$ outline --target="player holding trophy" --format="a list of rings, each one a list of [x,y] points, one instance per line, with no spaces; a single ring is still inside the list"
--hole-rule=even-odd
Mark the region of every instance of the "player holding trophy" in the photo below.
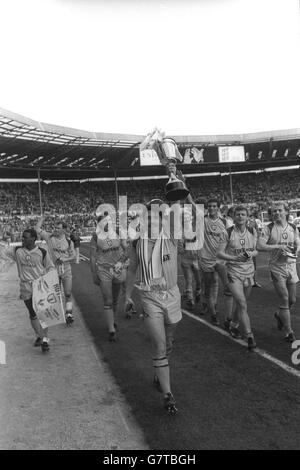
[[[140,282],[138,286],[145,325],[151,340],[154,372],[154,385],[163,395],[164,407],[169,414],[177,413],[177,406],[171,390],[169,357],[171,353],[174,340],[174,334],[178,324],[182,317],[181,308],[181,297],[177,282],[177,249],[178,241],[174,228],[177,223],[181,221],[181,211],[179,215],[179,220],[175,220],[178,213],[173,212],[174,217],[170,221],[170,212],[160,199],[153,199],[146,204],[147,211],[140,237],[132,243],[130,251],[130,260],[126,285],[126,307],[131,305],[131,296],[136,278],[136,273],[139,266],[141,275]],[[146,148],[155,149],[160,160],[166,167],[170,177],[166,187],[166,196],[169,201],[184,201],[191,204],[193,212],[196,216],[196,207],[186,187],[182,175],[176,176],[176,162],[182,158],[173,139],[166,138],[156,129],[152,134],[147,136],[141,147],[141,151]],[[198,237],[200,248],[203,236],[199,231]],[[156,232],[158,236],[152,236]]]

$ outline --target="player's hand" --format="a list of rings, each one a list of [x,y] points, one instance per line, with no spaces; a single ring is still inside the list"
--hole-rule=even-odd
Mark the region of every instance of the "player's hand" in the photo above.
[[[281,246],[280,251],[281,249],[281,255],[283,256],[287,256],[292,253],[292,250],[287,246]]]
[[[247,251],[247,256],[244,255],[245,260],[248,261],[253,259],[253,252],[249,251]]]
[[[242,254],[244,253],[241,253],[237,255],[236,254],[235,261],[240,262],[245,262],[249,260]]]
[[[123,267],[123,263],[120,261],[119,261],[114,265],[114,269],[115,273],[119,274],[122,271]]]
[[[181,171],[182,170],[177,169],[176,174],[176,176],[177,178],[185,183],[186,182],[186,178]]]

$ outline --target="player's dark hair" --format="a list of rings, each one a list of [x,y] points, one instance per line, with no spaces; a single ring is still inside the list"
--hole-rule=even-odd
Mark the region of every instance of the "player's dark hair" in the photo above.
[[[23,233],[23,234],[25,233],[29,233],[31,237],[32,239],[33,237],[35,241],[37,240],[38,236],[36,230],[31,228],[28,228],[24,230]]]
[[[207,206],[211,203],[216,203],[219,208],[220,206],[220,201],[216,198],[212,198],[207,201]]]

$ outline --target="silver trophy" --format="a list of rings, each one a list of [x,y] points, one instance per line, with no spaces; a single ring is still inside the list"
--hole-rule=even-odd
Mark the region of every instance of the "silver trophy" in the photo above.
[[[166,185],[166,198],[170,201],[177,201],[188,197],[189,191],[186,187],[184,182],[176,176],[177,172],[176,163],[181,162],[183,160],[176,143],[174,139],[165,137],[163,133],[156,128],[152,133],[148,135],[140,147],[140,149],[151,148],[155,151],[160,161],[165,167],[170,178]]]
[[[170,138],[165,138],[162,140],[161,147],[163,156],[163,160],[168,173],[170,177],[166,185],[166,198],[170,201],[176,201],[184,199],[189,195],[189,191],[186,187],[184,182],[176,176],[177,172],[176,163],[182,161],[182,158],[177,147],[175,140]]]

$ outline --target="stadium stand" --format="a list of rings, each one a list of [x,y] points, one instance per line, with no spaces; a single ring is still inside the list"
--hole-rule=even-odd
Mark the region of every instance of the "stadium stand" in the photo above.
[[[94,211],[103,200],[115,204],[116,200],[114,182],[56,182],[48,184],[42,184],[42,199],[43,209],[46,215],[46,225],[48,229],[52,228],[55,218],[63,217],[72,226],[76,226],[82,235],[89,234],[95,223]],[[267,211],[269,205],[276,200],[282,200],[289,201],[291,209],[299,210],[300,204],[297,200],[300,193],[300,172],[282,171],[277,172],[242,174],[232,174],[233,192],[233,204],[245,203],[263,211]],[[20,234],[24,228],[35,224],[40,211],[38,185],[34,183],[1,183],[0,188],[0,217],[2,224],[0,237],[4,239],[19,240]],[[217,196],[223,205],[231,205],[231,197],[229,180],[228,176],[190,178],[189,186],[195,199],[200,198],[208,199]],[[118,185],[119,195],[128,196],[128,204],[140,202],[145,202],[151,198],[154,192],[158,197],[163,197],[163,184],[161,180],[146,180],[142,181],[120,181]]]

